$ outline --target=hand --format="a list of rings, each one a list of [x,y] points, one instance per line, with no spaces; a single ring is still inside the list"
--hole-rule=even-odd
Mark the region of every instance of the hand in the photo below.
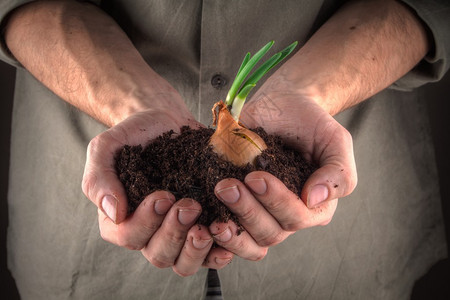
[[[352,146],[352,139],[349,133],[311,98],[298,94],[264,94],[263,89],[248,103],[242,116],[243,123],[250,128],[262,125],[269,134],[278,134],[292,147],[303,153],[306,159],[316,162],[320,168],[313,173],[307,181],[299,197],[286,188],[282,182],[270,174],[258,171],[248,174],[243,183],[235,179],[227,179],[218,183],[215,188],[216,196],[223,201],[238,218],[245,231],[239,235],[234,234],[237,229],[235,224],[231,222],[211,225],[210,230],[219,245],[241,257],[252,260],[262,259],[266,255],[268,247],[280,243],[297,230],[319,225],[325,225],[330,222],[337,207],[338,199],[351,193],[356,185],[357,178]]]
[[[127,216],[127,198],[123,187],[116,174],[114,157],[117,151],[126,144],[131,145],[143,144],[169,130],[179,131],[181,125],[189,125],[193,128],[200,126],[189,113],[185,113],[186,117],[180,117],[179,113],[156,110],[148,110],[133,115],[94,138],[89,144],[87,158],[82,186],[85,194],[98,208],[98,218],[101,235],[103,239],[116,245],[130,249],[140,250],[147,260],[157,267],[161,268],[172,267],[175,272],[182,276],[192,275],[203,265],[207,267],[219,269],[225,266],[233,257],[232,253],[219,247],[211,249],[213,242],[211,235],[206,227],[194,224],[201,212],[201,206],[192,199],[182,199],[177,202],[171,193],[164,191],[157,191],[147,196],[132,215]]]

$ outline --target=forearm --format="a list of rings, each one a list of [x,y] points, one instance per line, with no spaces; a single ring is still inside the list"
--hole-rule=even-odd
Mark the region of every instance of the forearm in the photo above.
[[[169,103],[173,101],[183,102],[180,98],[172,97],[178,94],[169,84],[149,67],[128,38],[112,18],[93,5],[74,1],[38,1],[21,7],[13,13],[7,25],[5,36],[6,43],[15,58],[40,81],[60,97],[108,126],[112,126],[133,113],[150,108],[162,108],[171,104],[176,107],[184,107],[183,103]],[[157,100],[166,98],[163,102]]]
[[[327,111],[333,115],[372,96],[390,85],[409,71],[425,56],[428,50],[428,42],[426,32],[420,20],[404,5],[395,1],[354,1],[346,5],[324,24],[304,46],[279,71],[270,85],[269,89],[281,92],[297,92],[313,98]]]

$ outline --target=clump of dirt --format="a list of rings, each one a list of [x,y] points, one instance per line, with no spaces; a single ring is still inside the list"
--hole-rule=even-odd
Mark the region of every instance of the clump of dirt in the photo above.
[[[202,205],[202,213],[198,220],[199,224],[208,226],[215,220],[226,222],[230,219],[239,224],[238,220],[214,194],[214,187],[221,180],[227,178],[235,178],[242,181],[248,173],[258,170],[269,172],[278,178],[293,192],[298,195],[307,179],[317,167],[304,159],[301,154],[287,147],[279,137],[267,134],[261,127],[253,130],[263,138],[268,147],[261,155],[257,157],[255,166],[249,165],[242,167],[238,167],[218,157],[207,144],[214,130],[209,128],[193,129],[184,126],[178,135],[171,131],[163,134],[152,141],[146,146],[125,146],[118,153],[116,157],[116,167],[120,180],[124,186],[128,197],[128,202],[129,213],[132,213],[147,195],[157,190],[167,190],[174,194],[177,199],[186,198],[193,198]]]

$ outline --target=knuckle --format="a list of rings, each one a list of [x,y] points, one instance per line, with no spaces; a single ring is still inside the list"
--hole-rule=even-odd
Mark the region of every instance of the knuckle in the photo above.
[[[180,244],[184,244],[185,240],[185,235],[180,232],[176,231],[167,235],[166,236],[166,243],[173,246],[174,247],[176,246],[177,248]]]
[[[89,143],[87,149],[87,155],[90,156],[98,152],[98,149],[101,147],[103,138],[103,134],[102,134],[95,136]]]
[[[306,228],[305,227],[304,223],[299,221],[299,222],[284,224],[282,224],[283,231],[284,230],[290,232],[295,232],[304,228]]]
[[[108,234],[106,234],[102,231],[100,231],[100,235],[103,240],[107,242],[115,245],[121,247],[131,250],[140,250],[144,247],[143,243],[140,243],[132,242],[128,239],[125,237],[119,235],[115,236],[114,237]]]
[[[82,191],[91,201],[95,202],[95,194],[96,186],[98,179],[98,177],[95,171],[95,165],[93,165],[93,161],[94,161],[97,154],[102,152],[100,150],[102,142],[102,133],[92,139],[88,145],[87,150],[87,157],[85,169],[83,176],[82,183]]]
[[[140,235],[145,236],[151,237],[160,227],[160,225],[161,224],[152,222],[153,223],[148,224],[146,223],[140,224],[139,230],[140,234]]]
[[[260,261],[265,258],[266,254],[267,256],[268,248],[266,247],[262,248],[261,249],[258,253],[257,253],[249,258],[249,260],[254,261]]]
[[[256,218],[256,213],[257,215],[256,209],[252,206],[247,208],[241,212],[240,213],[238,212],[235,213],[238,218],[243,222],[246,223],[251,223],[253,219],[254,221]]]
[[[149,262],[154,266],[158,268],[162,269],[166,268],[171,267],[175,264],[173,263],[175,262],[167,260],[167,258],[163,258],[152,255],[146,257]]]
[[[305,217],[307,218],[302,219],[297,222],[284,224],[282,227],[285,230],[289,232],[296,232],[300,230],[308,228],[313,226],[312,223],[313,222],[311,218]]]
[[[357,176],[356,174],[353,174],[349,176],[348,183],[348,189],[347,193],[349,194],[350,193],[356,188],[357,184],[358,181]]]
[[[242,240],[238,241],[232,245],[230,245],[227,249],[232,252],[237,253],[241,252],[242,254],[238,256],[240,256],[247,259],[247,260],[254,261],[259,261],[263,259],[266,255],[268,251],[268,247],[263,247],[257,246],[255,250],[254,247],[256,246],[252,246],[253,249],[249,248],[249,246]]]
[[[144,247],[134,244],[130,244],[129,243],[125,244],[124,246],[121,246],[129,250],[138,251],[142,249]]]
[[[117,230],[115,240],[115,244],[121,247],[131,250],[140,250],[144,247],[146,243],[141,236],[133,234],[124,230],[123,227],[119,226]]]
[[[342,130],[342,134],[344,139],[349,142],[352,142],[352,136],[350,132],[344,127],[340,127]]]
[[[194,271],[180,270],[180,269],[176,267],[176,265],[172,267],[173,271],[178,275],[181,277],[188,277],[193,275],[197,272],[195,271]]]
[[[109,243],[114,244],[116,243],[111,239],[112,238],[108,235],[102,230],[100,230],[100,235],[103,240]]]
[[[203,255],[205,254],[195,250],[193,251],[186,251],[184,255],[191,261],[197,261],[203,259],[205,255]]]
[[[324,226],[328,225],[332,220],[332,217],[328,217],[319,225]]]
[[[226,244],[226,249],[234,253],[238,252],[242,249],[244,249],[248,248],[248,245],[241,239],[234,240],[232,239],[228,244],[224,243],[219,243],[222,245]]]
[[[263,205],[267,208],[266,209],[272,212],[281,212],[285,210],[286,209],[285,206],[286,201],[284,201],[281,199],[271,199],[273,200],[269,200]]]
[[[346,170],[342,169],[341,170],[343,180],[345,184],[343,184],[343,192],[342,190],[343,195],[341,196],[345,196],[348,195],[353,192],[356,187],[358,182],[358,178],[357,174],[356,169],[352,168],[347,168]]]
[[[92,201],[96,200],[94,199],[92,194],[95,189],[95,186],[97,182],[97,176],[92,172],[87,172],[83,175],[82,184],[82,190],[86,197],[87,197]]]
[[[284,240],[284,233],[280,231],[274,234],[271,234],[262,238],[263,239],[258,240],[258,245],[263,247],[267,247],[279,244],[280,243]]]
[[[131,239],[127,236],[121,235],[119,234],[116,238],[116,244],[121,247],[131,250],[139,250],[143,248],[143,246],[136,243],[130,240]]]

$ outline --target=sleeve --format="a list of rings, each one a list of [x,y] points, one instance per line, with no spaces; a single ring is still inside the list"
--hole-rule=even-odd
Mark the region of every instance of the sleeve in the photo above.
[[[412,9],[422,21],[428,31],[432,45],[430,50],[426,57],[408,73],[393,84],[390,88],[401,90],[410,90],[430,82],[439,81],[445,74],[449,68],[450,64],[450,2],[447,0],[434,0],[430,1],[416,0],[400,0]]]
[[[20,67],[21,65],[14,57],[9,50],[5,42],[4,35],[8,18],[13,11],[15,9],[19,7],[28,3],[35,2],[32,0],[0,0],[0,60],[1,60],[13,66]],[[92,0],[88,2],[91,2],[96,5],[100,4],[100,0]]]
[[[4,36],[6,24],[9,16],[12,11],[20,6],[33,1],[29,0],[2,0],[0,3],[0,35],[1,33],[0,42],[0,60],[17,67],[21,65],[13,56],[8,49],[5,42]]]

